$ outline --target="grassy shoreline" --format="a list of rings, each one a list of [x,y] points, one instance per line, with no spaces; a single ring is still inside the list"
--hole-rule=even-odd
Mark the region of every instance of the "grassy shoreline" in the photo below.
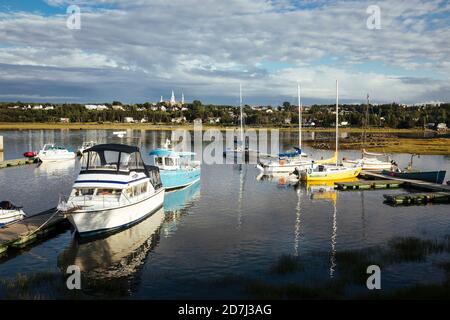
[[[428,155],[450,155],[450,138],[444,137],[420,138],[404,138],[383,136],[383,134],[422,134],[433,131],[418,128],[412,129],[371,128],[366,131],[371,134],[379,134],[380,136],[363,146],[360,141],[341,139],[340,148],[348,150],[361,150],[363,147],[368,151],[390,153],[412,153]],[[151,131],[152,130],[161,131],[184,130],[193,130],[193,125],[174,125],[164,124],[160,125],[150,124],[98,123],[71,123],[67,124],[61,123],[0,123],[0,130],[128,130],[126,129]],[[264,129],[276,129],[282,132],[297,132],[299,128],[293,127],[285,127],[281,128],[271,127],[260,128],[256,127],[247,127],[247,129],[253,129],[257,130]],[[203,124],[203,130],[216,129],[221,131],[225,131],[239,129],[236,127],[226,127]],[[334,132],[334,128],[304,128],[303,132]],[[349,127],[340,129],[341,132],[352,133],[363,133],[362,128],[356,128]],[[334,141],[328,141],[329,149],[334,149]],[[314,141],[305,141],[306,144],[314,145]]]

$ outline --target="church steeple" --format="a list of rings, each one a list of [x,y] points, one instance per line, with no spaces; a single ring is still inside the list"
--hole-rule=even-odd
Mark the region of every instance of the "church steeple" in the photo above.
[[[174,92],[172,89],[171,101],[170,99],[170,104],[173,105],[176,103]]]

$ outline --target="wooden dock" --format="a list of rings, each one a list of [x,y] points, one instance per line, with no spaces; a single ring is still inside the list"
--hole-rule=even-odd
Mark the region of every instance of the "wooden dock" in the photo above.
[[[395,205],[416,205],[432,203],[450,203],[450,193],[446,192],[434,192],[432,193],[411,193],[391,195],[383,195],[387,203]]]
[[[50,236],[59,230],[63,230],[67,229],[69,225],[67,220],[58,213],[57,213],[56,208],[54,208],[11,224],[0,229],[0,255],[1,255],[12,249],[19,249],[31,244],[41,239],[44,239]]]
[[[376,189],[382,189],[399,188],[403,186],[404,182],[396,180],[385,179],[383,180],[361,180],[349,182],[336,182],[335,185],[337,189],[342,190],[353,190]]]
[[[3,161],[0,162],[0,169],[9,167],[13,167],[18,166],[31,164],[36,163],[36,160],[34,159],[20,158],[22,159],[15,159]]]

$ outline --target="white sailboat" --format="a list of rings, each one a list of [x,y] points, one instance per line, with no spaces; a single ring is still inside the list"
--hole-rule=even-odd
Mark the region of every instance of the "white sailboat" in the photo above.
[[[336,80],[336,139],[335,143],[336,147],[335,153],[336,159],[335,164],[331,165],[326,165],[318,164],[313,162],[306,170],[300,172],[300,176],[302,180],[309,181],[341,180],[350,179],[354,178],[358,176],[362,169],[361,167],[357,165],[350,167],[346,167],[338,165],[338,147],[339,137],[338,133],[339,121],[339,91],[338,80]]]
[[[244,130],[243,121],[244,123],[243,110],[242,88],[242,86],[240,83],[240,97],[239,95],[240,103],[240,139],[236,144],[235,148],[227,148],[223,153],[224,157],[229,158],[244,158],[245,154],[245,153],[249,151],[246,147],[245,145]]]
[[[294,147],[295,152],[279,154],[276,160],[262,161],[262,160],[257,164],[257,168],[265,175],[286,174],[294,173],[296,171],[302,171],[309,167],[314,160],[309,158],[307,154],[303,153],[302,146],[302,113],[301,90],[300,83],[297,83],[298,108],[299,128],[299,143],[298,147]],[[316,160],[315,164],[326,164],[335,162],[337,158],[335,154],[332,158],[328,159]]]
[[[343,158],[342,163],[345,167],[351,167],[356,165],[361,166],[363,170],[375,171],[390,170],[392,165],[390,157],[387,154],[373,153],[368,152],[363,148],[361,158],[357,159],[351,159]],[[369,121],[368,111],[370,103],[369,102],[369,95],[367,95],[367,100],[365,120],[364,126],[363,137],[363,144],[367,143],[366,142],[366,132]],[[381,160],[377,157],[384,157],[384,160]]]

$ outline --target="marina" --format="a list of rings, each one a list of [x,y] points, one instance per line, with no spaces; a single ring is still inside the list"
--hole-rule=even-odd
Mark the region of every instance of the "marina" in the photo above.
[[[201,179],[189,186],[166,193],[162,208],[127,228],[92,239],[80,237],[62,213],[52,210],[59,202],[62,195],[70,196],[82,166],[82,160],[5,168],[0,171],[0,197],[22,206],[28,217],[0,230],[1,247],[0,278],[13,282],[18,272],[32,279],[43,271],[58,277],[74,261],[85,271],[85,288],[80,293],[82,298],[103,297],[165,298],[172,297],[232,297],[251,298],[259,295],[245,286],[257,281],[262,283],[292,279],[301,284],[311,286],[308,279],[316,279],[322,286],[331,281],[330,270],[339,277],[346,262],[340,252],[383,246],[396,237],[414,237],[424,241],[444,241],[448,233],[448,205],[442,192],[448,192],[449,186],[391,177],[370,171],[362,171],[359,179],[349,181],[305,182],[288,180],[286,176],[258,179],[259,170],[253,164],[202,165]],[[6,157],[10,159],[18,158],[25,150],[38,150],[44,140],[75,149],[85,141],[114,141],[110,131],[57,132],[53,131],[35,132],[29,136],[9,131],[1,134],[6,136]],[[424,274],[433,274],[433,281],[440,282],[443,276],[440,268],[419,262],[420,268],[411,268],[412,281],[399,271],[402,267],[394,265],[387,283],[394,290],[406,282],[419,283]],[[159,148],[166,137],[160,132],[136,132],[129,132],[122,142],[141,141],[140,148],[144,163],[152,164],[151,151]],[[286,255],[299,263],[314,265],[287,276],[276,275],[272,271],[281,255]],[[427,170],[438,167],[449,171],[448,158],[440,156],[423,156],[416,160],[416,166]],[[295,133],[286,133],[282,138],[281,150],[287,150],[298,141]],[[332,157],[333,153],[303,147],[311,157]],[[410,155],[395,154],[400,166],[407,166]],[[341,150],[341,157],[355,157],[359,151]],[[38,291],[51,297],[51,292],[36,287],[27,293]],[[411,200],[408,206],[402,205],[406,198],[423,199],[427,200]],[[105,290],[113,278],[115,289]],[[8,292],[0,283],[0,296]],[[177,285],[181,280],[187,284],[183,289]],[[24,184],[27,188],[26,196],[22,191]],[[423,206],[426,202],[434,206]],[[331,257],[336,264],[330,264]]]

